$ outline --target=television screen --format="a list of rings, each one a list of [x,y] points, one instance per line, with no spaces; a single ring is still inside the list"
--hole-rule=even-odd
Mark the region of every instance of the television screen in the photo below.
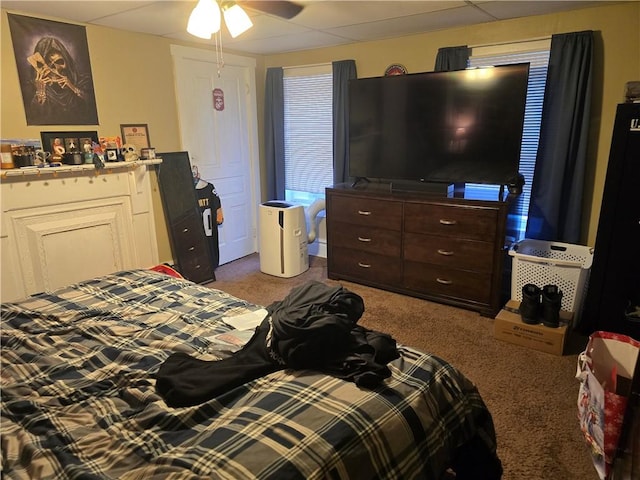
[[[433,72],[383,77],[355,79],[349,82],[349,176],[390,180],[400,179],[428,182],[507,184],[518,172],[529,68],[528,63],[446,72]]]

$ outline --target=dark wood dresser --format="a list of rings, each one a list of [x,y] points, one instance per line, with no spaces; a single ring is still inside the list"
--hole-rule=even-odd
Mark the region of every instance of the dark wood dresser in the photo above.
[[[369,184],[355,188],[348,185],[338,185],[326,190],[328,276],[332,279],[351,281],[379,288],[478,311],[485,316],[494,317],[502,306],[501,295],[503,261],[505,256],[505,228],[509,202],[471,199],[464,196],[426,193],[394,192],[385,184]]]

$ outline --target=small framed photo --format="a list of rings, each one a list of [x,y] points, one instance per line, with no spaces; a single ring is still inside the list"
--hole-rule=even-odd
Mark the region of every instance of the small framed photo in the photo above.
[[[116,149],[120,149],[122,146],[122,139],[118,136],[101,136],[99,140],[101,148],[103,151],[109,148]]]
[[[52,132],[49,131],[45,132],[41,132],[42,147],[44,151],[49,152],[51,161],[60,161],[64,153],[82,152],[85,145],[93,145],[98,143],[98,136],[96,131],[66,131]]]
[[[142,149],[151,147],[148,128],[148,124],[120,124],[122,139],[124,144],[131,144],[135,146],[140,153]]]
[[[107,148],[105,154],[105,161],[110,162],[116,162],[120,160],[119,157],[119,153],[118,149],[112,148]]]
[[[151,148],[142,148],[141,151],[141,159],[151,160],[156,158],[156,155],[155,148],[149,147]]]

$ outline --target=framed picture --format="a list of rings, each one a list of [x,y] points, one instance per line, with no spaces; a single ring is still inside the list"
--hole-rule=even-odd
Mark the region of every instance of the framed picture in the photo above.
[[[92,73],[86,30],[84,26],[19,15],[8,14],[8,18],[26,117],[27,125],[99,125]]]
[[[42,149],[51,153],[51,161],[61,161],[63,153],[79,152],[83,152],[90,148],[93,149],[94,144],[98,144],[98,138],[97,131],[62,131],[52,132],[41,132]]]
[[[144,159],[155,159],[156,155],[155,148],[151,147],[147,148],[142,148],[141,151],[141,158]]]
[[[131,144],[135,146],[138,152],[141,152],[143,148],[147,148],[151,147],[148,128],[147,124],[120,124],[122,139],[124,144]]]
[[[119,158],[119,154],[118,149],[107,148],[105,154],[105,161],[110,162],[116,162],[120,160]]]
[[[120,136],[105,136],[99,138],[99,142],[102,149],[104,151],[109,148],[114,149],[120,149],[122,146],[122,141]]]

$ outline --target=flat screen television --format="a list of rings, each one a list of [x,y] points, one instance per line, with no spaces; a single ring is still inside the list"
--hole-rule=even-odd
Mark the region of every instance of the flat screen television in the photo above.
[[[349,175],[358,179],[409,180],[417,182],[507,184],[518,175],[529,69],[528,63],[446,72],[432,72],[351,80],[349,84]]]

